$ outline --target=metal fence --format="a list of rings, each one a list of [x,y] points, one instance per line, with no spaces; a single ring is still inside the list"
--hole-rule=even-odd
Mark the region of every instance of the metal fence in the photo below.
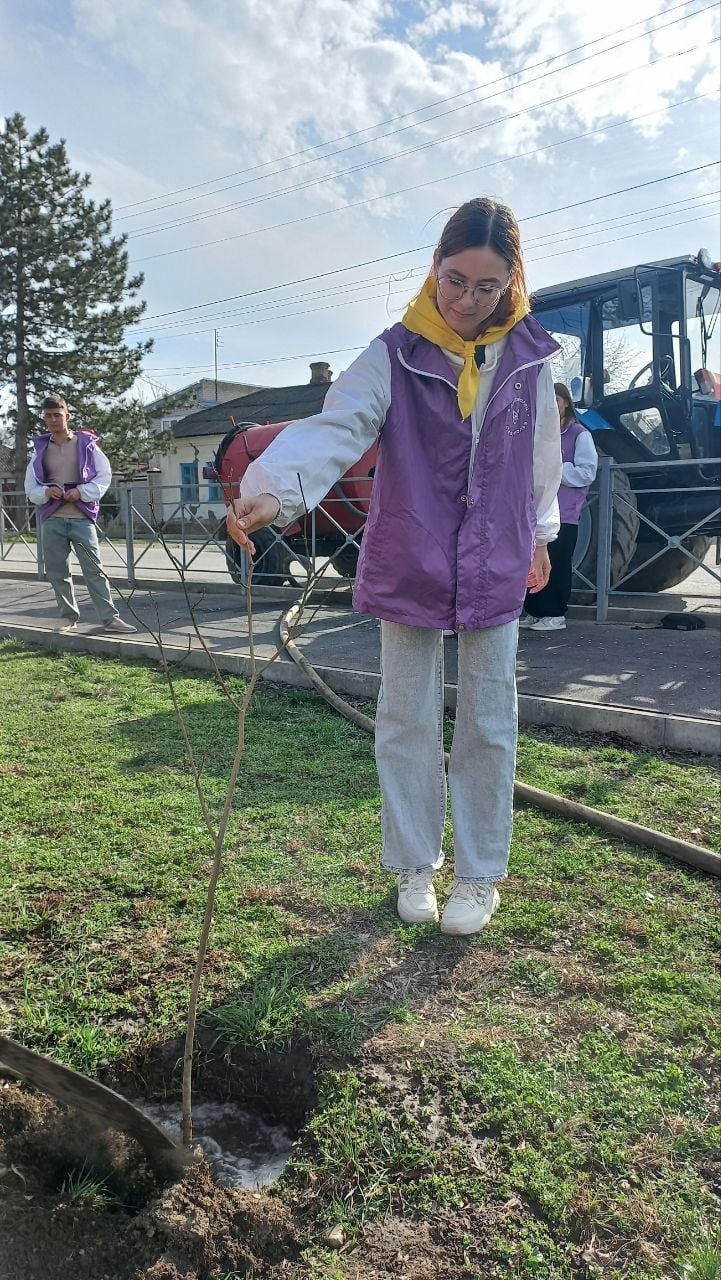
[[[178,580],[247,585],[249,565],[245,553],[225,537],[223,504],[217,502],[217,487],[200,485],[189,497],[183,487],[120,482],[113,496],[101,503],[98,531],[106,570],[121,572],[131,586],[147,581]],[[708,483],[670,484],[643,490],[647,496],[706,494],[705,515],[681,533],[670,534],[639,509],[631,486],[619,487],[613,473],[658,475],[666,471],[677,482],[679,468],[699,468],[698,460],[628,464],[603,456],[599,460],[598,483],[589,496],[583,521],[593,532],[594,548],[575,568],[574,586],[595,598],[597,622],[607,621],[609,606],[630,596],[656,595],[628,585],[632,578],[672,549],[683,554],[693,566],[706,572],[721,589],[721,573],[702,561],[686,543],[705,531],[715,537],[721,513],[721,490],[715,491]],[[284,531],[274,528],[255,533],[254,584],[260,587],[305,587],[310,574],[314,584],[324,588],[352,578],[368,509],[372,481],[366,477],[341,482],[307,517]],[[23,494],[0,494],[0,565],[33,568],[44,577],[41,522]],[[623,518],[625,504],[655,541],[653,550],[641,564],[637,557],[623,575],[612,580],[614,524]],[[717,474],[721,461],[710,460],[702,465]]]
[[[596,620],[603,623],[607,620],[610,601],[630,596],[650,597],[657,594],[628,585],[632,579],[657,561],[668,551],[678,551],[697,569],[702,570],[721,587],[721,574],[703,561],[684,543],[700,534],[716,538],[721,514],[721,488],[716,480],[715,487],[709,483],[656,485],[643,489],[643,496],[704,494],[708,497],[707,509],[702,518],[691,522],[681,533],[670,534],[638,507],[632,486],[627,494],[620,493],[614,483],[614,472],[623,472],[630,480],[634,474],[644,473],[655,478],[659,472],[667,472],[674,479],[680,469],[699,469],[699,461],[695,459],[642,463],[617,463],[604,454],[599,459],[598,484],[598,527],[596,573]],[[636,557],[624,573],[612,582],[612,552],[614,520],[624,509],[633,508],[642,528],[651,530],[653,543],[657,547],[644,561]],[[719,458],[703,462],[704,468],[713,469],[718,477]]]
[[[215,497],[216,486],[200,486],[187,498],[182,486],[154,486],[150,493],[146,484],[119,483],[115,494],[101,503],[97,529],[104,564],[111,577],[121,573],[131,587],[146,581],[176,581],[182,576],[188,583],[217,580],[221,584],[246,586],[249,578],[248,556],[225,536],[225,506]],[[255,586],[305,586],[310,575],[317,586],[338,585],[339,578],[350,581],[354,575],[361,534],[366,517],[371,480],[367,477],[354,481],[351,496],[340,487],[303,520],[284,532],[274,528],[253,535],[257,545],[253,568]],[[43,578],[42,523],[35,508],[21,492],[0,492],[0,567],[35,570]],[[343,520],[352,531],[345,531]]]

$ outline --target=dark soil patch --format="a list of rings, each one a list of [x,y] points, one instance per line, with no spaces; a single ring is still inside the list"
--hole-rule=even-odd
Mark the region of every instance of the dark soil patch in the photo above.
[[[215,1185],[202,1158],[171,1186],[162,1189],[138,1150],[118,1136],[94,1132],[50,1102],[39,1102],[16,1085],[5,1085],[0,1096],[0,1163],[4,1172],[0,1202],[0,1251],[3,1280],[202,1280],[231,1271],[244,1275],[257,1274],[262,1266],[296,1256],[297,1248],[291,1217],[278,1201],[261,1193],[226,1190]],[[98,1195],[78,1198],[70,1178],[81,1169],[97,1181]],[[128,1203],[128,1193],[143,1205]]]
[[[309,1047],[297,1039],[277,1051],[250,1050],[228,1044],[214,1028],[200,1026],[196,1036],[194,1087],[201,1090],[205,1099],[238,1100],[268,1123],[281,1123],[292,1132],[298,1132],[317,1103],[315,1079],[316,1067]],[[180,1095],[184,1041],[182,1037],[176,1037],[120,1064],[114,1064],[112,1076],[103,1082],[130,1096],[142,1095],[149,1100],[162,1100]]]
[[[206,1280],[224,1274],[258,1275],[262,1267],[274,1275],[276,1264],[290,1265],[299,1252],[290,1212],[268,1192],[223,1188],[215,1184],[205,1158],[200,1156],[181,1172],[170,1174],[153,1166],[133,1140],[91,1122],[86,1115],[71,1111],[28,1088],[6,1079],[0,1083],[0,1251],[2,1280]],[[278,1054],[245,1053],[223,1044],[216,1033],[204,1028],[199,1035],[197,1069],[205,1098],[242,1100],[244,1106],[297,1134],[315,1100],[314,1069],[307,1049],[298,1045]],[[174,1040],[156,1048],[149,1057],[125,1064],[108,1083],[136,1097],[177,1098],[183,1041]]]

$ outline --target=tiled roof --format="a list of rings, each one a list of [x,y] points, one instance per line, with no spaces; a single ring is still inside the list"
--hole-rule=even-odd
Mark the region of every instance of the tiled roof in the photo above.
[[[175,438],[209,435],[224,435],[232,426],[230,419],[234,418],[236,422],[276,423],[310,416],[321,411],[330,383],[307,383],[299,386],[268,388],[186,415],[172,427]]]

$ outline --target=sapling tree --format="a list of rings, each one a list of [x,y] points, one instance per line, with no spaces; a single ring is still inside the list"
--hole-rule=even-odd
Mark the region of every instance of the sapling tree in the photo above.
[[[191,597],[184,566],[173,552],[164,533],[161,521],[158,527],[158,537],[178,576],[191,623],[222,696],[228,700],[236,713],[236,735],[225,793],[219,809],[214,810],[204,785],[202,762],[195,751],[174,678],[175,663],[168,656],[159,618],[155,630],[136,611],[131,594],[125,602],[143,627],[148,630],[158,649],[160,664],[167,680],[171,701],[179,726],[204,825],[212,847],[211,864],[206,893],[204,913],[190,988],[182,1074],[182,1133],[185,1144],[192,1142],[192,1080],[198,1009],[205,964],[214,915],[217,886],[222,872],[225,848],[235,795],[245,751],[247,715],[258,683],[268,669],[284,651],[290,639],[288,631],[268,658],[258,659],[255,648],[252,581],[254,546],[250,542],[245,592],[249,655],[249,672],[242,696],[238,697],[230,687],[204,635],[198,619],[197,604]],[[299,621],[313,591],[324,573],[325,563],[316,570],[307,547],[304,585],[295,609],[295,620]],[[224,486],[223,495],[227,506],[233,502],[232,492]]]

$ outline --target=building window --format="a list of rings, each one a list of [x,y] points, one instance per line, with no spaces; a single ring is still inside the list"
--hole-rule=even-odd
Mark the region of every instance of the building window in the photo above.
[[[221,485],[213,482],[209,482],[208,487],[208,503],[219,503],[223,501],[223,494]]]
[[[197,462],[180,463],[181,501],[187,503],[199,503],[199,490],[198,467]]]

